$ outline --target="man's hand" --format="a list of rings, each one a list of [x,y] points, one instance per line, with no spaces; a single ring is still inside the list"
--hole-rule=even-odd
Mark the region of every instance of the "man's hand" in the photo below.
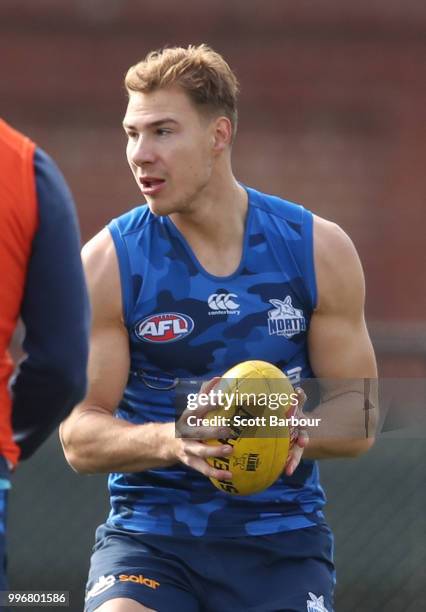
[[[227,439],[230,435],[230,429],[226,427],[200,426],[188,425],[188,416],[194,416],[198,418],[203,418],[218,406],[208,405],[206,406],[198,406],[194,409],[186,409],[177,422],[175,436],[177,433],[180,437],[175,439],[174,449],[174,454],[177,460],[186,465],[198,471],[209,478],[214,478],[220,480],[232,480],[232,475],[230,471],[216,469],[210,466],[205,459],[208,457],[220,457],[229,456],[232,452],[232,448],[229,444],[206,445],[201,440],[214,439]],[[218,382],[221,378],[215,377],[201,386],[199,394],[208,394]]]
[[[212,439],[224,439],[230,436],[230,429],[225,427],[194,426],[188,425],[187,418],[192,415],[201,419],[217,407],[209,405],[207,406],[199,406],[195,409],[186,409],[182,414],[176,425],[176,431],[181,437],[176,439],[177,443],[174,453],[177,460],[209,477],[215,478],[219,480],[232,480],[231,472],[212,468],[206,461],[206,457],[216,457],[229,456],[232,452],[232,447],[226,444],[220,445],[204,445],[201,440]],[[291,443],[289,455],[285,467],[285,474],[290,477],[296,469],[302,457],[305,448],[310,441],[306,429],[294,428],[291,433]],[[306,401],[306,393],[299,387],[296,391],[298,395],[298,404],[293,415],[299,419],[303,417],[303,407]],[[208,394],[221,379],[217,377],[204,383],[200,389],[200,393]]]
[[[309,437],[307,431],[301,428],[295,427],[290,433],[290,451],[286,463],[284,472],[287,476],[291,476],[295,471],[301,460],[304,450],[309,443]],[[306,402],[306,395],[302,388],[297,388],[296,392],[298,396],[298,403],[294,413],[294,417],[299,419],[303,417],[303,408]]]

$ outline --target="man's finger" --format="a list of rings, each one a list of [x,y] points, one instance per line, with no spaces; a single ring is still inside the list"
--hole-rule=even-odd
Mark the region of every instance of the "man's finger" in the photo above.
[[[207,402],[207,405],[199,405],[194,409],[189,412],[199,417],[202,417],[213,410],[219,408],[221,406]],[[205,381],[201,386],[198,395],[208,395],[218,383],[220,381],[220,377],[215,377],[208,381]]]
[[[232,434],[230,427],[204,426],[191,426],[185,421],[177,422],[176,431],[178,437],[199,440],[211,440],[218,439],[223,440],[229,438]]]
[[[210,445],[202,444],[203,448],[197,449],[197,455],[203,458],[212,457],[225,457],[232,455],[233,449],[230,445]]]
[[[296,412],[300,415],[302,414],[303,408],[306,402],[307,398],[307,397],[304,391],[301,387],[299,387],[295,389],[298,397],[298,402]]]
[[[200,472],[207,477],[214,478],[218,480],[232,480],[232,474],[230,471],[218,469],[212,467],[203,459],[193,456],[189,456],[186,462],[188,466]]]
[[[297,446],[295,446],[292,451],[287,461],[285,468],[285,473],[288,477],[292,475],[296,469],[300,461],[303,454],[303,449]]]
[[[306,448],[309,442],[309,436],[307,431],[303,429],[300,429],[298,433],[298,437],[296,441],[295,440],[295,445],[302,449]]]
[[[285,468],[285,474],[290,477],[294,472],[299,464],[301,459],[303,455],[304,450],[309,442],[309,438],[308,434],[306,430],[299,430],[297,439],[296,439],[288,456]]]
[[[201,386],[200,389],[199,393],[209,393],[220,380],[220,377],[217,376],[207,381],[204,381]]]

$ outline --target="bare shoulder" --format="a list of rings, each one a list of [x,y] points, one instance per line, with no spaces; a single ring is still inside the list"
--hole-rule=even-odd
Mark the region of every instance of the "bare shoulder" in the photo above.
[[[320,217],[314,216],[314,253],[318,295],[317,310],[328,309],[336,310],[341,308],[347,310],[352,308],[357,311],[364,306],[365,290],[364,276],[359,256],[353,243],[349,236],[336,224]]]
[[[102,314],[103,318],[122,318],[122,310],[120,276],[117,256],[115,247],[109,229],[105,228],[88,241],[82,249],[82,256],[85,273],[91,301],[94,319]]]

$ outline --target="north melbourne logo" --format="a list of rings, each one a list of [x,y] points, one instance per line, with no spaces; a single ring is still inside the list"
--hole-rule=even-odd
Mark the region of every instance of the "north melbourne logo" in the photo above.
[[[310,592],[308,594],[310,599],[306,601],[307,605],[307,612],[328,612],[325,606],[324,605],[324,596],[317,597],[317,596]]]
[[[234,315],[240,315],[240,305],[234,300],[239,298],[236,294],[232,293],[214,293],[209,296],[208,300],[208,304],[211,310],[210,309],[209,315],[223,315],[227,314]]]
[[[299,333],[306,331],[306,321],[302,310],[294,307],[293,308],[291,296],[287,296],[284,301],[276,299],[270,299],[269,301],[274,307],[273,309],[268,311],[268,324],[269,334],[272,335],[284,336],[285,338],[289,339]]]

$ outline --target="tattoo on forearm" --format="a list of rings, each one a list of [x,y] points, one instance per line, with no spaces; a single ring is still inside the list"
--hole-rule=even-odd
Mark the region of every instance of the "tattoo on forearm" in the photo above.
[[[371,384],[370,379],[364,379],[364,416],[365,434],[367,439],[369,436],[369,418],[370,412],[373,408],[373,405],[370,400]]]

